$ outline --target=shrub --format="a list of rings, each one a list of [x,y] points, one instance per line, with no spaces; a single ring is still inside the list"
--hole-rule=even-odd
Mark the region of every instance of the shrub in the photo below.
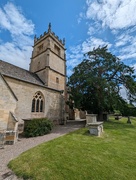
[[[33,137],[40,136],[44,135],[48,133],[52,130],[53,126],[53,123],[49,120],[46,118],[42,118],[38,119],[33,119],[29,121],[25,122],[24,131],[25,138],[26,137]]]

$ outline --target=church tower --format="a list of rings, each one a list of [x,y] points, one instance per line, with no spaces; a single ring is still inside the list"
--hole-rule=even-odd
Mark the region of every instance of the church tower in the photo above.
[[[49,87],[50,88],[62,91],[65,91],[66,81],[66,65],[65,47],[65,42],[64,38],[63,41],[59,39],[59,37],[55,35],[55,33],[51,31],[51,25],[49,22],[48,31],[46,32],[38,38],[35,35],[34,39],[34,43],[31,60],[30,67],[30,71],[37,74],[42,81],[44,82],[45,86]]]

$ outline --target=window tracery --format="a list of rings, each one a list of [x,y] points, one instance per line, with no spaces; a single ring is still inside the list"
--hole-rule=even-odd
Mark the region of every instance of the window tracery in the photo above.
[[[44,100],[43,96],[41,92],[36,92],[34,96],[33,95],[32,103],[32,107],[31,112],[43,112]]]

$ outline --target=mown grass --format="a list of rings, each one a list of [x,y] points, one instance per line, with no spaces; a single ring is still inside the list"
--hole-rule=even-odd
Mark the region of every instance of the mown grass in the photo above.
[[[104,134],[100,137],[90,136],[87,129],[83,128],[59,138],[40,145],[34,148],[29,150],[10,162],[8,166],[20,177],[23,177],[24,179],[43,180],[118,180],[136,180],[136,120],[134,119],[132,120],[132,124],[127,124],[127,119],[124,118],[118,121],[117,120],[113,120],[104,123]]]

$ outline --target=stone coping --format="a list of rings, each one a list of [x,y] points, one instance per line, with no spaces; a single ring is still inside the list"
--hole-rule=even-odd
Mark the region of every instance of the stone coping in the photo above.
[[[6,133],[13,133],[17,131],[14,130],[6,130]]]
[[[95,126],[102,125],[104,123],[102,122],[92,122],[94,123],[89,123],[86,125],[91,126]]]
[[[86,114],[86,116],[97,116],[97,114]]]

